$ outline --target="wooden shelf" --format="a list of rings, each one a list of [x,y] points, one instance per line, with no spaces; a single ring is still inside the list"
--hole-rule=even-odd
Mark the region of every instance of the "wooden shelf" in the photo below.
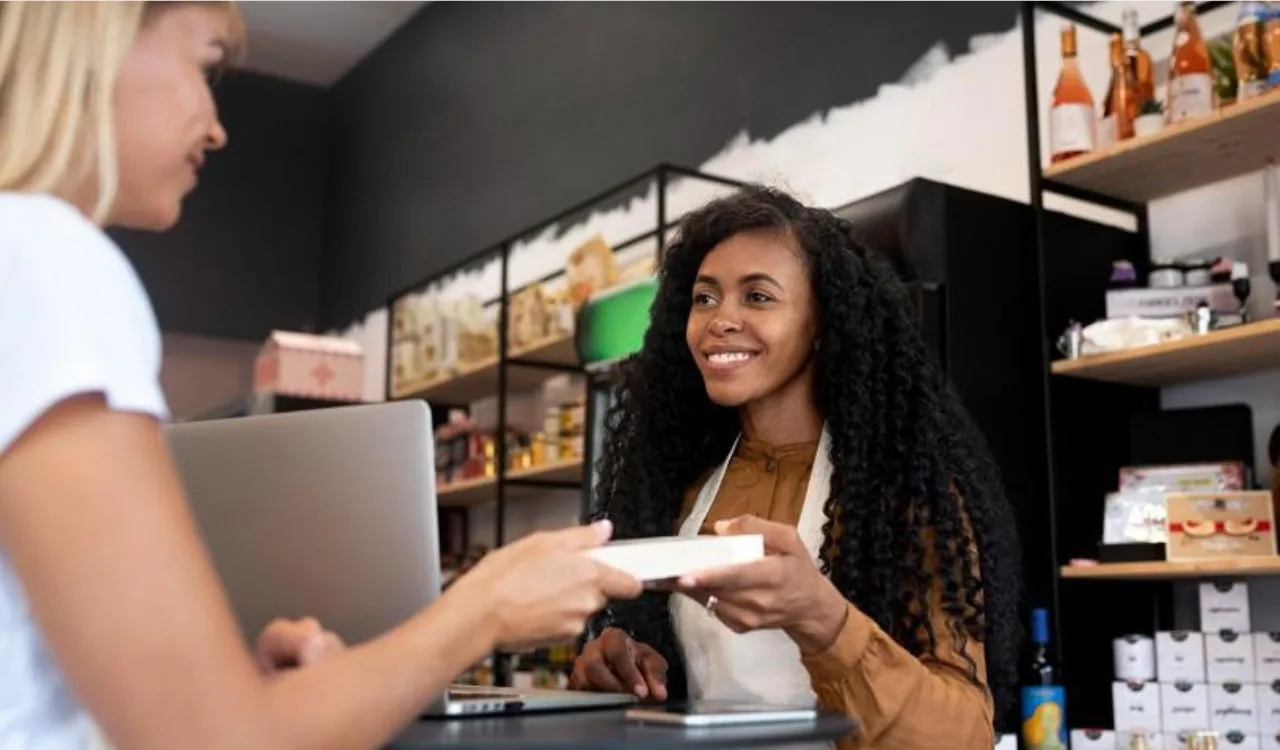
[[[1241,374],[1280,367],[1280,319],[1272,318],[1160,344],[1083,357],[1073,360],[1059,360],[1052,363],[1051,370],[1054,374],[1117,383],[1145,386],[1160,386]]]
[[[1063,566],[1059,572],[1063,579],[1111,580],[1170,580],[1227,577],[1250,577],[1280,575],[1280,556],[1267,557],[1214,560],[1191,562],[1170,562],[1162,561],[1127,563],[1115,563],[1080,566]]]
[[[468,506],[496,500],[496,479],[487,477],[454,482],[440,487],[437,493],[439,505],[446,507]],[[549,482],[564,482],[582,484],[584,467],[580,458],[550,463],[528,469],[510,471],[507,475],[508,482],[515,480],[533,480]],[[506,486],[508,499],[518,499],[549,492],[572,491],[567,489],[511,485]]]
[[[1165,127],[1151,135],[1133,138],[1045,168],[1044,177],[1056,182],[1135,202],[1144,202],[1265,168],[1268,160],[1280,157],[1280,91],[1227,106],[1207,116]]]
[[[456,405],[467,404],[497,394],[499,358],[493,357],[456,373],[418,382],[401,383],[392,396],[396,399],[423,398],[432,401]],[[517,359],[564,367],[576,367],[578,363],[573,335],[552,337],[539,343],[509,352],[509,359]],[[507,374],[509,392],[534,390],[555,374],[553,370],[525,367],[510,363]]]

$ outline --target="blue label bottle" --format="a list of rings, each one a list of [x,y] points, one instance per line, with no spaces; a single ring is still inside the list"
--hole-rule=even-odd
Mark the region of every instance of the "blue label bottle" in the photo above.
[[[1049,627],[1047,610],[1039,608],[1032,611],[1032,638],[1034,646],[1033,656],[1027,668],[1021,692],[1022,723],[1021,728],[1022,746],[1027,750],[1064,750],[1067,746],[1067,727],[1065,705],[1065,689],[1058,682],[1057,670],[1049,657]]]

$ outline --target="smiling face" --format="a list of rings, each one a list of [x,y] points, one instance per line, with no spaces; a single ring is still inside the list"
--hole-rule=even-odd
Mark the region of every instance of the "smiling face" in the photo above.
[[[810,389],[817,322],[808,270],[788,236],[775,230],[758,230],[736,234],[717,245],[703,259],[692,292],[693,298],[686,331],[687,343],[701,373],[710,399],[721,406],[741,407],[797,388]]]
[[[227,143],[227,135],[219,121],[208,79],[224,62],[237,37],[235,10],[222,3],[177,3],[152,6],[120,70],[115,92],[116,126],[119,179],[117,195],[108,223],[139,229],[162,230],[177,222],[183,198],[194,188],[207,151],[219,149]]]

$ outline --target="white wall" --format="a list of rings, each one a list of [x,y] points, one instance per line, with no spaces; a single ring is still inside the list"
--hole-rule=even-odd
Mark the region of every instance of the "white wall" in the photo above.
[[[953,58],[940,46],[932,50],[896,83],[883,85],[875,97],[818,113],[768,141],[744,132],[699,167],[712,173],[779,184],[815,203],[834,207],[920,176],[1024,202],[1029,200],[1026,127],[1020,30],[1012,27],[1009,32],[974,39],[974,52]],[[1157,201],[1150,206],[1152,253],[1157,259],[1220,254],[1249,261],[1254,273],[1254,310],[1266,310],[1275,290],[1267,275],[1262,244],[1261,179],[1252,175]],[[653,194],[626,206],[593,216],[558,237],[547,234],[524,243],[513,258],[513,281],[533,278],[561,266],[568,251],[597,230],[613,241],[652,227]],[[1162,396],[1168,407],[1234,400],[1252,404],[1260,446],[1265,452],[1266,438],[1280,414],[1275,372],[1170,388]],[[1043,114],[1059,70],[1059,18],[1042,14],[1036,23],[1037,81]],[[1079,60],[1096,99],[1101,100],[1109,77],[1106,36],[1084,28],[1078,29]],[[1090,5],[1089,11],[1118,25],[1123,8],[1136,7],[1142,23],[1172,12],[1173,2],[1101,3]],[[713,193],[706,186],[684,181],[673,188],[668,201],[676,212],[698,205]],[[385,315],[376,311],[366,323],[380,332],[362,338],[372,364],[385,362]],[[1047,195],[1046,206],[1125,226],[1114,213]],[[569,518],[567,499],[527,511],[531,525],[539,521],[562,523]],[[1219,34],[1232,27],[1236,8],[1229,6],[1200,19],[1206,35]],[[496,289],[496,265],[443,288],[447,294],[474,284]],[[1172,34],[1167,31],[1143,42],[1160,67],[1171,46]],[[1048,155],[1047,117],[1042,116],[1041,149]],[[1271,475],[1264,458],[1259,467],[1268,482]],[[1011,24],[1017,7],[1010,3]]]

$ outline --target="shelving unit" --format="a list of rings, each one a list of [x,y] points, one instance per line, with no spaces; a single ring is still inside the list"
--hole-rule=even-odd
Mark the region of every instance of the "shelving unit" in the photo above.
[[[1280,367],[1280,319],[1272,318],[1164,343],[1055,362],[1051,366],[1053,374],[1130,385],[1156,387],[1246,373]]]
[[[465,369],[419,382],[397,385],[394,378],[395,325],[388,325],[387,379],[384,387],[388,399],[423,399],[432,403],[438,413],[449,407],[466,407],[482,399],[496,397],[498,428],[509,426],[509,395],[534,390],[556,375],[566,373],[582,375],[587,382],[584,447],[583,457],[516,470],[509,468],[506,441],[496,440],[495,476],[455,482],[438,488],[438,504],[447,507],[465,507],[495,502],[495,548],[507,543],[506,510],[509,501],[527,501],[550,490],[571,490],[580,494],[583,516],[590,510],[593,453],[602,436],[592,433],[602,421],[594,411],[601,377],[582,370],[574,336],[553,336],[532,346],[510,348],[508,327],[510,298],[518,290],[511,285],[511,252],[522,240],[542,235],[546,230],[582,219],[597,208],[623,204],[649,187],[656,193],[656,217],[651,229],[633,237],[610,243],[614,253],[647,242],[653,243],[655,258],[660,262],[671,232],[679,218],[669,211],[668,193],[672,186],[686,179],[737,190],[740,182],[670,164],[660,164],[556,214],[389,297],[386,308],[394,314],[398,301],[441,280],[497,260],[500,264],[500,281],[497,299],[497,356],[472,364]],[[498,684],[511,685],[508,655],[494,654],[494,673]],[[562,271],[529,283],[539,283],[555,279]]]
[[[1209,116],[1167,126],[1151,135],[1129,139],[1046,168],[1043,177],[1057,184],[1108,195],[1127,201],[1146,202],[1186,190],[1262,169],[1272,160],[1280,157],[1280,92],[1271,92],[1263,96],[1228,105]]]
[[[1202,579],[1280,575],[1280,558],[1222,560],[1191,563],[1154,562],[1062,566],[1068,559],[1095,555],[1104,494],[1114,490],[1115,471],[1128,459],[1130,416],[1161,409],[1158,387],[1280,367],[1280,321],[1270,319],[1172,342],[1073,360],[1058,360],[1054,343],[1070,318],[1087,321],[1103,316],[1104,301],[1061,292],[1051,300],[1047,296],[1049,274],[1062,286],[1097,283],[1097,275],[1110,272],[1097,263],[1084,267],[1068,254],[1047,251],[1045,193],[1051,193],[1127,214],[1133,218],[1134,262],[1141,277],[1150,261],[1149,201],[1261,169],[1280,152],[1280,92],[1231,105],[1211,115],[1163,128],[1155,134],[1127,140],[1051,166],[1041,154],[1041,126],[1050,104],[1038,89],[1035,20],[1042,11],[1105,35],[1122,31],[1076,5],[1054,2],[1020,3],[1031,205],[1035,223],[1041,290],[1046,439],[1049,472],[1047,545],[1054,564],[1049,604],[1057,659],[1066,674],[1073,726],[1107,726],[1111,703],[1098,685],[1111,681],[1110,640],[1121,634],[1168,624],[1177,606],[1173,583]],[[1139,29],[1143,40],[1174,25],[1172,13]],[[1223,2],[1196,3],[1198,15],[1229,5]],[[1128,581],[1129,587],[1087,585],[1091,581]]]
[[[1062,566],[1060,573],[1063,579],[1116,581],[1120,580],[1141,581],[1193,580],[1217,577],[1229,577],[1233,578],[1280,575],[1280,556],[1251,559],[1210,560],[1193,562],[1174,562],[1162,561],[1071,566]]]

